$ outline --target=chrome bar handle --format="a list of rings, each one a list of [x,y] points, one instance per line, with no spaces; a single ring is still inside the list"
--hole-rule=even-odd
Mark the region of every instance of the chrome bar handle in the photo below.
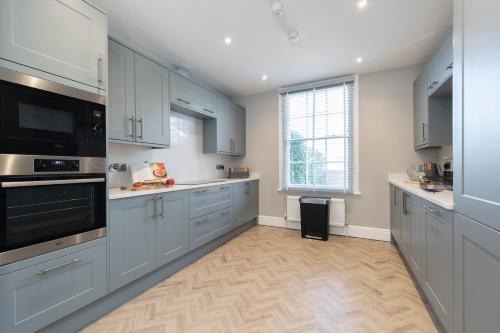
[[[454,69],[453,68],[453,62],[451,62],[446,68],[446,70]]]
[[[212,114],[215,112],[207,108],[202,109],[206,112],[212,113]]]
[[[101,54],[98,59],[98,82],[101,86],[104,82],[104,58]]]
[[[49,273],[53,271],[58,270],[67,266],[76,264],[77,263],[81,261],[81,259],[74,259],[72,260],[55,267],[44,269],[43,269],[38,272],[37,271],[37,275],[43,275]]]
[[[176,100],[188,105],[192,104],[191,103],[191,102],[188,101],[181,98],[176,98]]]
[[[164,216],[164,201],[162,196],[160,195],[157,199],[156,197],[156,201],[160,200],[161,204],[161,213],[156,216],[159,217],[163,218]]]
[[[149,222],[151,220],[156,220],[157,218],[157,213],[156,215],[157,207],[156,202],[157,200],[155,195],[153,198],[148,201],[152,202],[153,210],[153,215],[149,216],[149,212],[147,222]]]
[[[140,123],[140,131],[141,129],[140,135],[137,136],[137,138],[139,138],[142,142],[143,138],[143,119],[142,117],[136,121],[139,123]]]
[[[129,134],[128,137],[130,137],[134,139],[135,140],[136,129],[136,125],[135,116],[131,116],[133,117],[127,118],[129,119],[127,120],[132,122],[132,134]]]
[[[76,184],[96,183],[105,182],[105,178],[84,178],[82,179],[77,179],[57,180],[35,181],[30,181],[8,182],[4,182],[0,183],[1,187],[4,188],[30,187],[41,186],[59,185]]]
[[[202,219],[204,220],[200,220],[195,222],[196,224],[200,224],[208,222],[210,220],[207,218]]]
[[[426,123],[422,122],[422,142],[425,143],[425,124]]]

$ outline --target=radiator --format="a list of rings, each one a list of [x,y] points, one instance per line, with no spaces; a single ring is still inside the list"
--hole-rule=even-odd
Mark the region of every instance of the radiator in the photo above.
[[[345,200],[341,198],[330,198],[330,219],[329,224],[333,226],[345,226]],[[300,222],[300,205],[299,200],[300,196],[287,196],[287,203],[286,207],[287,217],[287,221]]]

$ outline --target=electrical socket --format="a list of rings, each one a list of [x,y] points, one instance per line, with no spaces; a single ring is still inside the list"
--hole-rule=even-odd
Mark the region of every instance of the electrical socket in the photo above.
[[[216,169],[219,170],[224,170],[224,168],[225,168],[223,164],[216,164]]]

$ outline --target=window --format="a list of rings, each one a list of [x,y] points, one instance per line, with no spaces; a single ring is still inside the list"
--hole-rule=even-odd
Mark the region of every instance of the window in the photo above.
[[[323,81],[318,83],[284,89],[280,89],[281,151],[281,189],[288,190],[325,191],[351,193],[356,192],[356,166],[354,113],[355,77],[351,77],[338,80]]]

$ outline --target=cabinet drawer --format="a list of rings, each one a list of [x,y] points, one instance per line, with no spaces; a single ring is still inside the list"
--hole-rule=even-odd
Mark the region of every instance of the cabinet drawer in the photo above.
[[[222,186],[203,188],[191,191],[190,198],[190,218],[195,218],[201,216],[226,208],[231,207],[233,203],[232,192],[230,185],[226,185]]]
[[[217,238],[230,230],[233,222],[233,213],[232,208],[222,210],[191,220],[191,250]]]
[[[106,244],[97,246],[41,263],[4,275],[0,277],[0,289],[2,293],[0,300],[0,321],[2,325],[2,332],[31,332],[36,331],[92,302],[105,295],[107,290]]]

